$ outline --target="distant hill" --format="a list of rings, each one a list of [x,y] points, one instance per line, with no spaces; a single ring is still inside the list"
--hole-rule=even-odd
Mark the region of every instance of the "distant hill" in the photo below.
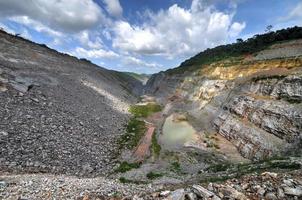
[[[263,34],[258,34],[253,37],[248,39],[244,41],[241,39],[237,39],[237,43],[230,44],[218,46],[214,48],[208,49],[182,62],[180,66],[176,68],[167,70],[168,73],[182,73],[185,71],[193,71],[199,67],[204,64],[209,64],[215,62],[233,57],[243,56],[247,56],[255,53],[265,49],[271,45],[285,41],[291,40],[298,39],[302,38],[302,27],[294,27],[270,32]]]

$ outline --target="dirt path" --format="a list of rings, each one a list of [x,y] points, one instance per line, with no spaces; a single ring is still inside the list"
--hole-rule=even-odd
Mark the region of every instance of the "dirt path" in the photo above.
[[[144,137],[141,139],[139,144],[135,150],[133,156],[136,162],[142,162],[149,154],[150,156],[150,151],[149,151],[152,141],[152,137],[154,133],[156,127],[153,124],[146,122],[147,126],[147,130],[145,133]]]

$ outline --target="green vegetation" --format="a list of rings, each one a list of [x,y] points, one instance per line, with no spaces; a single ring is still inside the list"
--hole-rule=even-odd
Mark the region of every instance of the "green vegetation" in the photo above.
[[[179,163],[179,162],[176,161],[176,162],[171,163],[171,170],[177,173],[181,172],[181,167]]]
[[[229,163],[224,163],[210,166],[207,170],[207,171],[216,173],[219,172],[237,173],[247,174],[248,173],[265,171],[266,170],[270,170],[295,169],[299,169],[301,168],[301,164],[295,162],[291,162],[290,160],[279,159],[277,160],[265,160],[260,162],[254,163],[233,164]]]
[[[203,141],[209,149],[210,148],[220,149],[219,145],[215,142],[219,141],[219,139],[214,136],[209,134],[210,133],[205,133],[205,140]]]
[[[185,61],[177,68],[166,71],[171,74],[178,74],[182,73],[186,71],[193,71],[201,67],[201,65],[208,64],[226,59],[234,58],[235,59],[246,55],[250,55],[267,48],[272,45],[281,42],[289,40],[298,39],[302,38],[302,27],[295,27],[279,30],[275,32],[270,32],[263,34],[259,35],[255,35],[255,36],[244,41],[241,39],[237,40],[237,43],[225,45],[218,46],[214,48],[206,50]]]
[[[152,180],[163,176],[163,174],[155,172],[149,172],[146,176],[148,179]]]
[[[252,81],[256,82],[260,80],[276,79],[281,79],[287,77],[284,75],[264,75],[260,76],[254,77],[253,76]]]
[[[156,135],[156,133],[155,131],[152,137],[152,142],[151,146],[153,155],[158,156],[159,156],[161,149],[161,147],[158,143]]]
[[[115,191],[112,195],[113,198],[122,199],[122,195],[123,197],[122,193],[121,193],[117,191]]]
[[[147,80],[150,76],[151,75],[143,74],[139,74],[132,72],[121,72],[136,79],[140,81],[142,81]]]
[[[140,166],[140,164],[138,163],[134,163],[122,162],[119,166],[115,171],[116,172],[124,173],[131,170],[132,169],[139,168]]]
[[[223,163],[219,164],[213,165],[208,168],[209,171],[214,172],[219,172],[228,170],[231,166],[231,164],[229,163]]]
[[[144,121],[139,120],[135,118],[131,118],[128,123],[126,127],[126,129],[127,133],[123,135],[122,136],[119,141],[119,143],[121,146],[125,146],[129,149],[131,149],[137,146],[140,140],[143,136],[146,130],[145,123]]]
[[[291,104],[298,104],[302,102],[302,100],[298,98],[287,96],[283,95],[285,96],[280,97]]]
[[[160,109],[162,109],[160,105],[154,103],[150,103],[146,105],[134,105],[130,106],[129,112],[133,114],[136,117],[147,117],[152,114],[158,112],[162,110]]]
[[[146,82],[146,79],[147,81],[150,75],[144,74],[139,74],[131,72],[124,72],[110,71],[114,74],[121,80],[124,81],[125,84],[129,84],[129,81],[138,82],[142,82],[140,83]]]
[[[259,162],[255,163],[233,164],[229,163],[225,163],[213,165],[207,169],[205,170],[209,173],[200,173],[199,181],[202,182],[219,182],[224,181],[228,179],[235,178],[240,178],[241,176],[253,173],[261,173],[267,171],[276,171],[274,172],[283,171],[289,171],[299,169],[302,167],[300,163],[289,160],[287,159],[281,158],[277,160],[266,160]]]
[[[127,183],[138,184],[142,184],[146,183],[146,182],[134,180],[131,180],[124,177],[120,177],[119,180],[121,183]]]
[[[230,176],[213,176],[211,177],[207,177],[203,178],[200,182],[208,183],[212,183],[223,182],[231,178]]]

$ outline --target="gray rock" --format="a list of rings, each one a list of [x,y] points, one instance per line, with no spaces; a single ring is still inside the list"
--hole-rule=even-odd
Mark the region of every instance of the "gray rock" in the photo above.
[[[289,195],[298,196],[298,197],[302,196],[302,187],[296,187],[296,188],[285,186],[284,188],[283,186],[284,192],[285,194]]]
[[[261,196],[263,196],[265,194],[266,190],[264,188],[260,188],[257,190],[257,194]]]
[[[8,136],[8,132],[4,131],[0,131],[0,135],[3,136]]]
[[[167,198],[171,200],[184,200],[185,198],[185,190],[183,189],[179,189],[177,190],[171,192],[171,193]]]
[[[278,198],[277,197],[274,193],[270,192],[265,195],[265,199],[270,200],[277,200]]]
[[[168,196],[171,192],[172,191],[166,190],[161,192],[160,191],[160,196],[164,197]]]
[[[208,190],[201,186],[197,185],[193,185],[192,188],[195,194],[200,197],[205,198],[217,198],[215,199],[219,198],[212,192]]]
[[[196,200],[197,199],[197,195],[192,192],[190,192],[186,194],[186,199],[191,200]]]
[[[278,198],[284,198],[285,196],[283,189],[279,188],[277,190],[277,194]]]

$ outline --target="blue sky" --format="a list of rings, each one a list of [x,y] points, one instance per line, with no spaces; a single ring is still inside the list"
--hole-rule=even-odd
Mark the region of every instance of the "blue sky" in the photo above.
[[[238,38],[247,38],[259,33],[263,33],[267,25],[273,25],[274,29],[284,28],[297,25],[302,27],[302,0],[22,0],[0,0],[0,27],[9,32],[18,34],[36,42],[46,44],[52,48],[82,58],[86,58],[99,65],[107,68],[122,71],[131,71],[141,73],[153,73],[173,67],[177,67],[181,62],[205,49],[219,45],[233,42]]]

